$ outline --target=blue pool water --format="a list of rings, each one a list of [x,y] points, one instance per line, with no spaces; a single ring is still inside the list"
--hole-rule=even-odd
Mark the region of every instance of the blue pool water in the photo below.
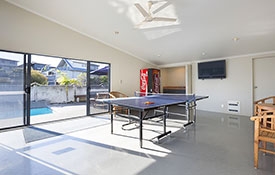
[[[38,115],[48,114],[52,113],[52,110],[49,108],[46,107],[42,108],[33,108],[30,110],[30,114],[31,116]]]

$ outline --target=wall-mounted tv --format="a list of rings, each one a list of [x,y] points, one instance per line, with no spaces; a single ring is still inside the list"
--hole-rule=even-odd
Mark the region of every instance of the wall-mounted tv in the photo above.
[[[219,61],[202,62],[198,63],[198,78],[201,79],[221,79],[226,78],[226,60],[217,60]]]

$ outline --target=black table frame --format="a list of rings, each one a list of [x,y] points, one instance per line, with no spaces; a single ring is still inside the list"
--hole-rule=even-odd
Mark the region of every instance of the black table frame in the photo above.
[[[159,139],[171,133],[171,131],[166,132],[166,120],[169,114],[169,113],[174,114],[176,114],[168,111],[168,107],[174,105],[181,105],[185,107],[186,109],[187,123],[183,125],[185,127],[195,122],[196,120],[196,101],[201,99],[208,98],[208,96],[205,96],[198,99],[190,101],[166,105],[162,105],[154,108],[149,107],[145,109],[143,108],[134,107],[130,107],[126,105],[120,105],[118,104],[114,101],[107,101],[110,105],[111,121],[111,134],[113,134],[113,125],[114,115],[118,115],[125,118],[138,121],[139,125],[139,139],[141,149],[143,146],[143,129],[142,131],[143,124],[143,120],[146,120],[158,117],[162,117],[163,121],[163,133],[156,137]],[[132,117],[130,114],[122,115],[114,111],[114,106],[118,106],[126,108],[129,110],[133,110],[138,111],[139,115],[136,117]],[[162,108],[162,112],[160,114],[156,114],[152,116],[148,116],[146,115],[149,110],[158,110],[159,113],[160,111],[160,107]],[[190,113],[191,115],[191,110],[193,110],[194,114],[192,120],[190,115]],[[178,113],[177,113],[176,115],[183,115]]]

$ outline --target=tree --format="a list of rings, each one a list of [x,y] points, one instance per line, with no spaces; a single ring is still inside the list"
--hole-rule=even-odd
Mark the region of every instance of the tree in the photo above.
[[[104,75],[103,75],[99,77],[99,79],[101,83],[101,85],[106,86],[107,86],[109,81],[107,80],[109,80],[108,76]]]
[[[73,85],[81,85],[81,84],[78,80],[74,78],[70,79],[66,74],[61,72],[60,75],[60,76],[57,80],[57,81],[59,84],[60,85],[65,85],[66,95],[66,99],[68,102],[68,86]]]
[[[69,86],[70,85],[81,85],[81,84],[78,80],[74,78],[70,79],[65,73],[61,73],[59,79],[58,77],[57,82],[61,85]]]
[[[87,82],[86,78],[87,79],[86,73],[82,73],[78,75],[77,79],[79,82],[81,86],[86,86]]]
[[[48,83],[47,77],[38,71],[36,70],[31,70],[31,84],[38,83],[36,84],[43,85],[47,85]]]

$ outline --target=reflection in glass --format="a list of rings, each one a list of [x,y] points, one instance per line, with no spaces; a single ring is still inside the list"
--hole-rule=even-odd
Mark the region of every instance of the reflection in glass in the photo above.
[[[103,64],[99,64],[98,68],[94,70],[91,70],[90,75],[90,88],[91,86],[90,93],[90,113],[93,114],[99,113],[108,112],[109,108],[110,107],[106,104],[95,101],[98,99],[107,98],[109,98],[109,86],[110,82],[109,78],[110,72],[110,66],[109,64],[105,64],[101,63]]]
[[[24,90],[23,92],[24,86],[24,76],[23,65],[24,55],[15,53],[4,52],[0,51],[0,128],[3,128],[16,126],[23,125],[24,113]]]

